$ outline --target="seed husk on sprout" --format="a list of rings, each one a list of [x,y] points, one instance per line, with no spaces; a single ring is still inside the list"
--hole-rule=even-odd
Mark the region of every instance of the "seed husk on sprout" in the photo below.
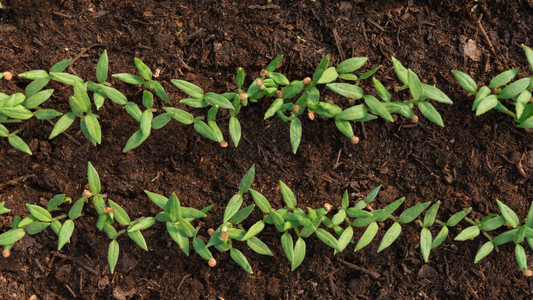
[[[221,141],[220,144],[221,147],[224,148],[228,147],[228,143],[225,141]]]
[[[294,105],[293,110],[294,113],[298,113],[299,109],[300,111],[300,106],[298,105]]]
[[[269,72],[266,70],[264,69],[260,71],[260,75],[261,77],[265,77],[267,76]]]
[[[2,254],[4,258],[8,258],[10,255],[10,249],[3,249]]]
[[[210,237],[211,236],[214,234],[215,230],[213,228],[209,228],[207,231]]]
[[[280,90],[277,90],[276,93],[275,92],[277,98],[282,98],[284,94],[284,92]]]
[[[359,137],[354,135],[355,136],[352,136],[351,140],[352,144],[358,144],[360,140],[360,139]]]
[[[92,195],[92,193],[88,190],[84,190],[82,194],[82,197],[86,199],[90,198]]]
[[[259,85],[259,87],[263,86],[263,82],[262,79],[257,79],[256,83],[258,87]]]
[[[315,113],[313,111],[309,111],[308,114],[308,116],[310,120],[314,120],[315,118]]]
[[[103,213],[110,213],[114,211],[114,208],[112,207],[106,207],[103,209]]]
[[[410,118],[412,119],[410,119],[413,124],[414,124],[418,123],[419,119],[420,118],[416,115],[412,115],[414,116]]]
[[[208,261],[208,265],[212,268],[215,267],[217,262],[216,261],[214,258],[210,258]]]
[[[327,203],[324,204],[324,208],[327,212],[331,211],[331,210],[333,207],[331,204]]]
[[[523,270],[523,274],[524,276],[529,277],[533,276],[533,271],[529,269],[527,269],[527,268]]]
[[[303,83],[306,85],[308,85],[312,83],[312,79],[310,77],[306,77],[303,79]]]
[[[245,92],[243,92],[239,94],[239,99],[243,101],[247,100],[248,98],[248,94]]]
[[[7,71],[5,72],[3,72],[3,77],[7,80],[11,80],[13,76],[11,72]]]
[[[226,231],[222,231],[220,234],[220,238],[223,240],[227,239],[229,237],[229,233]]]

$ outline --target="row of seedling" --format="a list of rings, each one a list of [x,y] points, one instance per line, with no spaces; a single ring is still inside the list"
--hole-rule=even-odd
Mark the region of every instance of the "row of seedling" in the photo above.
[[[76,201],[64,195],[58,195],[49,200],[46,207],[30,204],[26,204],[30,214],[24,218],[14,217],[11,229],[0,235],[0,245],[4,247],[4,257],[9,257],[12,246],[26,235],[34,235],[50,227],[58,237],[58,251],[69,243],[79,218],[84,214],[95,214],[85,208],[90,202],[97,216],[96,228],[109,237],[108,260],[111,273],[113,273],[120,253],[119,238],[126,233],[142,250],[149,251],[143,233],[157,222],[163,223],[168,233],[185,255],[191,255],[191,248],[213,268],[217,263],[213,251],[230,252],[230,257],[248,273],[253,273],[249,260],[240,249],[246,247],[261,255],[273,256],[273,252],[259,237],[265,226],[272,225],[279,231],[282,249],[293,271],[305,260],[307,244],[321,241],[332,249],[333,255],[352,247],[355,251],[359,251],[381,236],[377,252],[385,250],[396,241],[407,224],[414,224],[420,228],[419,248],[424,261],[428,262],[431,251],[447,240],[450,235],[450,230],[464,219],[469,225],[453,238],[457,241],[471,240],[481,235],[487,240],[480,248],[475,257],[475,264],[494,251],[498,252],[501,244],[514,243],[517,265],[527,277],[533,274],[528,268],[524,241],[533,249],[533,205],[523,225],[514,211],[498,200],[499,214],[491,214],[480,220],[473,220],[467,217],[472,208],[458,212],[445,221],[437,219],[440,202],[426,202],[398,211],[406,199],[400,198],[380,209],[372,209],[369,205],[377,196],[381,186],[374,189],[364,198],[351,203],[346,191],[337,207],[327,203],[320,209],[299,207],[293,191],[283,182],[278,182],[285,205],[281,208],[273,208],[265,196],[251,187],[256,173],[253,165],[240,181],[238,192],[231,197],[225,209],[220,225],[216,228],[205,229],[198,226],[198,219],[205,218],[213,205],[200,209],[182,206],[176,194],[169,197],[146,191],[148,198],[160,208],[161,212],[154,216],[132,219],[120,205],[103,195],[99,175],[90,162],[88,168],[89,190],[84,191],[81,198]],[[261,220],[245,222],[256,206],[264,213]],[[1,202],[0,214],[9,212]],[[363,232],[358,240],[353,239],[356,231]],[[498,229],[500,233],[494,237],[489,233]],[[61,206],[66,203],[72,204],[68,210]],[[377,233],[385,229],[384,235]]]

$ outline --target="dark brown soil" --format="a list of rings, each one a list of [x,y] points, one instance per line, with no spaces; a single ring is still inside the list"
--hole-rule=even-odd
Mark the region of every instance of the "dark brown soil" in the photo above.
[[[0,139],[0,184],[26,175],[30,177],[0,189],[0,197],[13,212],[0,218],[0,233],[8,229],[13,215],[27,215],[25,203],[41,203],[59,192],[78,197],[86,184],[86,163],[91,160],[101,175],[105,192],[135,217],[153,215],[158,211],[143,193],[144,189],[168,195],[175,191],[184,205],[198,208],[216,204],[201,230],[220,224],[225,204],[236,190],[241,176],[254,163],[257,169],[254,188],[263,192],[275,205],[282,206],[282,199],[276,188],[278,179],[292,187],[301,206],[321,207],[325,202],[338,203],[344,190],[348,189],[353,201],[379,184],[385,188],[376,201],[380,207],[403,195],[408,206],[421,202],[441,200],[442,219],[471,205],[475,218],[497,211],[496,198],[506,203],[524,218],[533,196],[533,135],[517,128],[508,116],[492,112],[478,118],[470,111],[472,101],[454,80],[451,68],[468,72],[479,82],[489,83],[499,65],[507,69],[521,66],[520,76],[532,75],[520,47],[522,43],[532,46],[533,16],[529,1],[481,1],[473,12],[474,1],[271,1],[130,1],[37,1],[1,0],[6,9],[0,12],[0,69],[19,73],[33,69],[46,69],[62,59],[79,57],[69,70],[93,81],[97,59],[105,48],[109,52],[111,73],[134,72],[133,57],[139,57],[153,69],[161,68],[160,79],[176,106],[183,96],[169,83],[172,78],[184,78],[219,94],[234,88],[235,68],[242,66],[248,73],[247,81],[278,54],[286,55],[281,70],[294,80],[311,74],[322,57],[329,54],[334,64],[352,56],[369,56],[365,71],[382,64],[378,76],[389,89],[398,84],[389,58],[393,55],[424,79],[435,84],[454,100],[454,106],[438,105],[446,126],[442,129],[422,118],[418,126],[410,126],[402,119],[393,124],[376,121],[355,128],[362,141],[354,146],[328,120],[303,120],[304,131],[299,152],[293,156],[289,142],[289,125],[277,119],[262,120],[270,99],[243,109],[240,118],[245,136],[238,148],[222,148],[198,135],[192,127],[173,122],[156,132],[140,147],[124,155],[121,150],[138,125],[121,108],[108,101],[100,111],[104,139],[101,146],[93,147],[74,126],[68,132],[80,145],[63,135],[48,141],[52,124],[33,119],[22,124],[22,135],[35,154],[31,157],[13,149],[5,139]],[[260,235],[275,253],[269,259],[245,250],[255,273],[249,276],[233,263],[227,253],[215,254],[219,264],[212,270],[198,255],[184,256],[159,224],[147,231],[148,254],[126,238],[120,240],[121,254],[115,274],[110,275],[107,263],[107,236],[95,229],[96,216],[90,211],[79,221],[71,242],[58,254],[56,237],[49,231],[17,242],[9,259],[0,258],[0,297],[52,299],[85,298],[241,299],[468,298],[531,298],[533,283],[519,272],[511,246],[475,265],[472,261],[483,239],[458,244],[451,239],[432,253],[429,264],[425,266],[417,247],[418,228],[408,225],[399,239],[388,250],[376,255],[378,242],[355,254],[350,247],[338,257],[383,275],[377,280],[341,264],[328,248],[314,237],[309,240],[306,260],[292,273],[281,248],[278,233],[271,227]],[[70,88],[54,82],[55,93],[47,105],[66,112]],[[11,81],[0,80],[0,92],[22,92],[28,81],[18,78]],[[135,102],[141,98],[140,90],[113,80],[114,84]],[[472,39],[479,50],[477,62],[471,59],[462,49]],[[477,23],[482,13],[481,22],[492,44],[492,50]],[[227,137],[228,115],[222,117],[221,127]],[[521,156],[525,177],[516,166]]]

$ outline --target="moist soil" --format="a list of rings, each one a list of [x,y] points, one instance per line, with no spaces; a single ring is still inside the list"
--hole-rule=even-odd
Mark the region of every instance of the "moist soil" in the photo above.
[[[169,83],[173,77],[187,80],[216,93],[234,90],[236,68],[245,67],[248,84],[268,62],[282,53],[286,57],[279,70],[293,80],[311,75],[321,58],[328,54],[334,64],[353,56],[370,57],[363,71],[382,65],[376,76],[390,89],[398,85],[389,57],[396,57],[428,83],[435,84],[454,101],[453,106],[437,105],[446,125],[442,129],[422,117],[416,125],[400,117],[394,124],[379,120],[354,127],[362,142],[354,145],[336,129],[332,120],[303,118],[303,138],[297,154],[292,153],[289,141],[289,125],[276,118],[262,119],[273,98],[245,107],[239,115],[244,133],[240,146],[224,148],[198,135],[193,128],[174,121],[154,132],[140,147],[125,154],[121,151],[129,136],[138,129],[138,124],[109,99],[98,113],[103,131],[102,144],[94,148],[75,125],[64,134],[48,141],[53,124],[34,119],[10,126],[9,130],[22,129],[21,135],[35,155],[29,156],[13,149],[5,139],[0,139],[0,197],[13,212],[0,217],[1,232],[8,230],[14,215],[27,215],[26,202],[44,205],[53,195],[63,193],[77,199],[86,185],[87,160],[92,162],[101,175],[104,193],[124,207],[132,218],[154,215],[159,211],[143,193],[144,189],[167,195],[175,191],[183,205],[200,208],[214,203],[214,208],[201,223],[200,235],[221,222],[225,204],[236,191],[241,177],[253,163],[256,167],[255,189],[261,191],[277,208],[283,205],[277,182],[281,179],[293,189],[301,207],[321,207],[327,202],[339,205],[343,191],[348,190],[352,204],[378,185],[384,186],[373,207],[381,207],[405,195],[405,207],[427,201],[441,201],[440,219],[445,220],[457,211],[473,207],[473,219],[497,212],[496,198],[507,204],[524,220],[533,196],[533,135],[515,127],[509,116],[491,112],[477,118],[471,110],[472,98],[455,82],[450,70],[463,70],[485,85],[502,69],[521,67],[520,76],[532,76],[520,44],[533,45],[533,8],[530,1],[296,1],[87,1],[1,0],[6,9],[0,11],[0,70],[17,74],[34,69],[48,69],[54,63],[67,58],[75,59],[68,71],[92,81],[98,56],[107,48],[110,60],[110,73],[135,72],[133,57],[140,57],[152,70],[160,69],[159,78],[175,105],[199,116],[207,111],[187,108],[178,102],[186,96]],[[353,245],[337,256],[314,236],[307,240],[307,255],[302,265],[292,272],[281,248],[278,231],[269,227],[259,236],[274,252],[274,257],[263,257],[240,245],[252,266],[254,275],[245,274],[226,253],[213,252],[219,264],[211,269],[199,255],[184,256],[159,223],[145,232],[149,253],[142,250],[125,237],[119,239],[121,253],[115,273],[111,276],[107,262],[108,237],[95,229],[96,214],[88,208],[77,223],[71,242],[58,253],[56,236],[49,230],[23,239],[14,246],[8,259],[0,258],[0,297],[21,299],[36,295],[38,299],[103,298],[130,299],[158,298],[171,299],[382,299],[532,298],[533,282],[518,270],[512,246],[503,246],[500,251],[474,265],[474,257],[484,239],[457,243],[451,238],[432,252],[428,265],[424,263],[417,245],[420,229],[414,224],[405,226],[399,239],[388,249],[377,255],[378,239],[362,251],[353,252]],[[67,112],[70,87],[52,81],[55,93],[45,106]],[[7,93],[23,92],[27,79],[0,80],[0,91]],[[111,80],[132,101],[140,103],[143,89]],[[341,259],[380,274],[378,279],[343,264]],[[325,90],[323,96],[340,105],[347,105],[346,101]],[[229,114],[219,114],[221,127],[226,137]],[[247,227],[262,217],[257,209],[245,223]],[[469,224],[464,222],[450,231],[452,237]],[[364,82],[365,92],[373,87]]]

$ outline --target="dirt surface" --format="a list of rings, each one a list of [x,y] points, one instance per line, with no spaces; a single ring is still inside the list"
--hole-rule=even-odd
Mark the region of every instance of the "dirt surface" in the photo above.
[[[506,203],[524,218],[533,196],[533,135],[515,127],[509,116],[491,112],[477,118],[471,111],[472,99],[458,86],[449,70],[456,69],[469,73],[479,82],[488,83],[500,65],[506,69],[521,67],[520,76],[532,75],[519,44],[533,45],[533,9],[529,1],[483,1],[473,10],[474,1],[273,1],[269,4],[264,1],[33,1],[1,0],[6,9],[0,11],[0,69],[20,73],[33,69],[47,69],[54,63],[67,58],[77,58],[68,70],[92,81],[98,56],[107,48],[112,73],[135,71],[133,57],[139,57],[154,70],[160,68],[160,78],[175,106],[186,108],[177,102],[185,96],[170,84],[170,79],[183,78],[218,94],[234,89],[235,69],[243,66],[248,74],[246,84],[271,60],[281,53],[286,56],[280,70],[292,80],[310,75],[322,57],[328,54],[334,64],[353,56],[369,56],[365,71],[382,64],[377,76],[389,89],[398,84],[389,57],[396,57],[428,83],[437,84],[454,102],[454,106],[438,105],[446,126],[442,129],[423,118],[415,127],[402,118],[393,124],[378,120],[355,128],[362,141],[354,146],[328,120],[303,118],[303,139],[296,156],[290,150],[289,125],[277,119],[262,120],[272,98],[245,108],[240,115],[244,136],[239,147],[222,148],[197,134],[192,127],[173,122],[153,133],[142,146],[126,154],[121,151],[129,136],[139,127],[122,109],[108,100],[99,113],[103,132],[102,146],[93,147],[75,125],[66,134],[49,141],[52,124],[34,119],[9,128],[20,128],[34,155],[30,157],[12,148],[5,139],[0,139],[0,185],[21,177],[0,190],[0,197],[13,212],[0,217],[0,232],[7,231],[14,215],[27,215],[26,202],[41,204],[55,194],[64,193],[77,198],[86,186],[86,161],[91,161],[99,172],[107,195],[127,210],[133,218],[159,212],[143,193],[144,189],[168,195],[175,191],[184,205],[200,208],[215,203],[200,232],[220,224],[225,204],[236,191],[241,176],[254,163],[257,169],[254,186],[277,206],[283,205],[276,181],[282,180],[293,188],[301,206],[321,207],[325,202],[338,204],[345,189],[354,201],[381,183],[385,189],[375,202],[380,207],[404,195],[408,206],[426,201],[441,200],[441,219],[470,206],[476,218],[497,211],[496,198]],[[107,263],[107,236],[95,229],[96,214],[88,209],[77,225],[71,242],[58,253],[56,238],[51,231],[25,238],[16,244],[9,259],[0,258],[0,298],[27,298],[35,294],[40,299],[100,298],[229,299],[336,299],[532,298],[533,284],[518,271],[512,246],[474,265],[473,259],[483,239],[458,244],[450,238],[431,254],[429,265],[424,264],[417,246],[418,227],[406,226],[400,238],[388,250],[376,255],[378,241],[356,254],[350,247],[337,256],[314,236],[308,240],[307,259],[292,273],[281,248],[277,231],[270,227],[259,235],[275,253],[272,259],[244,250],[255,272],[248,276],[225,253],[214,252],[219,265],[212,269],[198,255],[184,256],[159,223],[145,234],[150,251],[145,253],[127,238],[120,239],[121,255],[114,275],[110,275]],[[57,82],[50,84],[56,91],[46,106],[67,112],[70,88]],[[0,91],[10,93],[22,91],[29,81],[19,78],[10,81],[0,80]],[[111,81],[132,101],[141,101],[142,90],[115,80]],[[379,280],[345,266],[336,257],[379,273]],[[229,115],[221,115],[221,127],[226,137]],[[337,103],[346,101],[325,93]],[[524,174],[516,167],[521,158]],[[206,111],[186,109],[197,115]],[[250,219],[261,218],[257,210]],[[461,227],[451,230],[454,237]]]

